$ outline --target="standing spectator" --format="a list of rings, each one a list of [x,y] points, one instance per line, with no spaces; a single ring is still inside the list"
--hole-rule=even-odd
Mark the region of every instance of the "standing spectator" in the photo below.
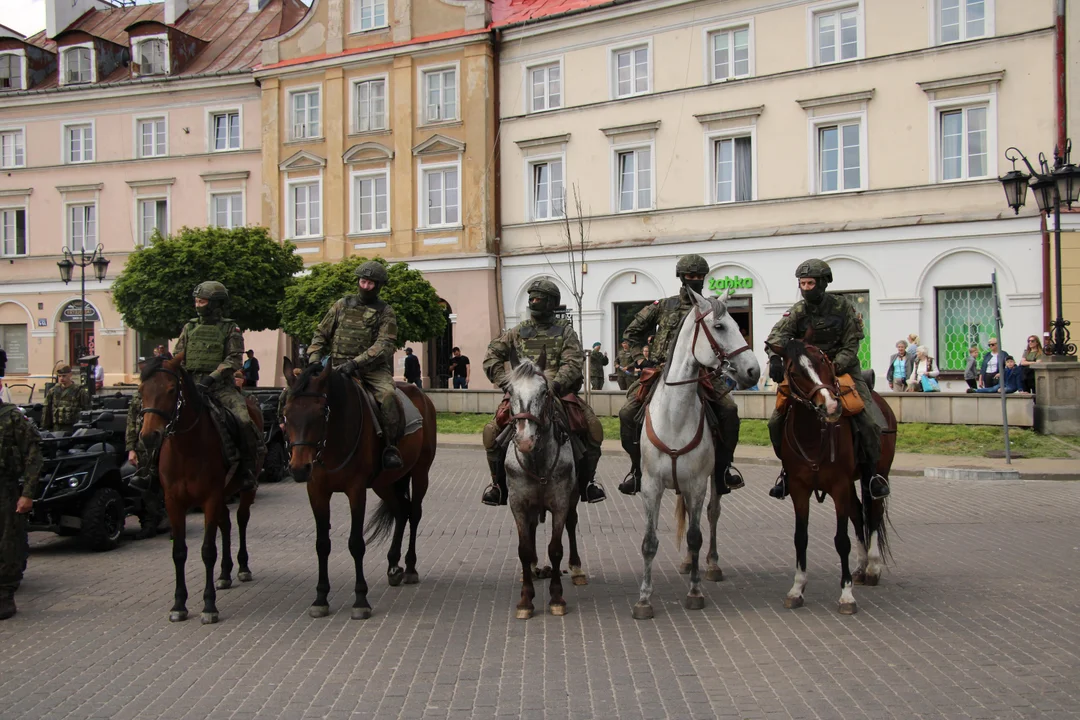
[[[86,389],[79,385],[75,385],[72,380],[72,370],[70,366],[64,365],[57,370],[58,383],[50,388],[46,395],[42,417],[42,429],[57,432],[71,433],[81,411],[90,409],[90,398]]]
[[[17,613],[14,597],[23,576],[23,563],[27,549],[27,518],[32,508],[43,460],[39,447],[40,439],[37,431],[15,405],[0,404],[0,446],[5,450],[0,455],[0,620],[8,619]]]
[[[406,356],[404,360],[404,376],[407,382],[411,383],[422,389],[422,374],[418,358],[413,353],[412,348],[405,348]]]
[[[459,346],[452,349],[452,359],[449,364],[452,374],[454,389],[468,389],[469,382],[471,377],[471,368],[468,356],[462,355]]]
[[[591,390],[602,390],[604,383],[604,372],[603,368],[608,365],[609,359],[607,355],[601,351],[601,342],[595,342],[590,353],[589,362],[589,370]]]
[[[939,370],[935,366],[933,358],[928,355],[928,349],[924,346],[918,346],[911,374],[908,379],[908,386],[914,386],[915,392],[932,392],[941,391],[936,379],[939,374]]]
[[[629,341],[623,340],[619,351],[616,357],[615,368],[619,390],[627,391],[633,372],[633,367],[634,363]]]
[[[990,337],[988,343],[988,351],[982,359],[980,369],[979,388],[987,388],[998,385],[999,380],[999,359],[1001,356],[997,337]],[[1000,365],[1004,364],[1003,360]]]
[[[1031,393],[1035,393],[1035,376],[1033,364],[1042,360],[1043,356],[1041,345],[1037,336],[1029,336],[1027,340],[1027,345],[1020,361],[1020,365],[1022,369],[1023,384],[1023,391]]]
[[[165,344],[160,344],[154,348],[153,355],[156,357],[162,357],[166,360],[172,360],[173,356]]]
[[[2,346],[0,346],[0,377],[4,377],[6,373],[7,355]]]
[[[95,391],[99,391],[103,389],[104,385],[104,370],[100,360],[100,358],[94,366],[94,373]]]
[[[895,392],[903,392],[906,386],[907,378],[911,376],[914,356],[908,354],[906,341],[902,340],[896,343],[897,352],[892,355],[890,359],[886,377],[891,389]]]
[[[979,349],[977,345],[972,345],[969,349],[969,354],[964,373],[964,378],[970,390],[974,390],[978,387],[979,367]]]
[[[908,335],[906,353],[913,358],[916,356],[919,343],[919,338],[918,334],[913,333]]]
[[[253,350],[246,350],[247,359],[243,362],[242,371],[244,381],[242,386],[249,387],[256,387],[258,383],[260,367],[259,361],[255,358]]]
[[[12,403],[12,400],[9,388],[0,380],[0,403]]]

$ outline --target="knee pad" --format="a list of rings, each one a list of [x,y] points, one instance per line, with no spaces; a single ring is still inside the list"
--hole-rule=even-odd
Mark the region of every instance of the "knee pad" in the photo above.
[[[492,450],[495,446],[495,442],[498,432],[495,424],[493,421],[485,425],[482,434],[483,444],[486,450]]]

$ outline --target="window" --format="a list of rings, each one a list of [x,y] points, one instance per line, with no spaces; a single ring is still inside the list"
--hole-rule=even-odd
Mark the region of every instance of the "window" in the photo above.
[[[139,200],[139,209],[140,222],[139,226],[140,238],[142,246],[149,246],[155,230],[160,232],[163,237],[168,235],[168,204],[166,198],[157,199]]]
[[[364,132],[387,129],[386,104],[386,79],[377,79],[355,83],[356,121],[355,132]]]
[[[983,106],[943,111],[939,113],[939,142],[941,161],[940,174],[941,180],[954,180],[984,177],[988,175],[988,137],[987,122],[988,108]]]
[[[545,220],[565,217],[565,196],[563,162],[562,158],[531,163],[531,215],[533,220]]]
[[[90,48],[82,47],[77,47],[64,51],[64,84],[73,84],[88,83],[92,81],[92,52]]]
[[[65,128],[66,138],[66,162],[73,163],[91,162],[94,158],[94,129],[92,124],[71,125]]]
[[[710,36],[710,43],[712,55],[712,81],[717,82],[733,78],[746,76],[750,75],[750,32],[749,27],[743,27],[714,32]]]
[[[27,324],[6,324],[0,325],[0,344],[5,350],[8,356],[7,373],[29,373],[28,359]]]
[[[96,222],[96,206],[92,204],[85,205],[72,205],[68,207],[69,239],[70,248],[74,253],[82,250],[93,252],[97,245]]]
[[[166,156],[166,118],[153,118],[137,120],[138,132],[138,156],[142,158]]]
[[[422,218],[422,223],[424,227],[451,226],[460,224],[460,209],[458,173],[458,167],[427,169],[423,170],[424,196],[427,200],[427,212]]]
[[[5,257],[27,255],[27,235],[26,212],[25,208],[0,209],[0,255]]]
[[[937,26],[939,43],[948,43],[988,36],[987,0],[938,0]]]
[[[537,112],[562,107],[561,98],[561,67],[558,62],[541,66],[529,68],[528,72],[530,93],[530,112]]]
[[[354,214],[353,233],[382,232],[389,230],[388,205],[388,175],[384,172],[377,174],[354,176]]]
[[[613,51],[615,97],[625,97],[649,92],[649,46],[623,49]]]
[[[240,192],[216,194],[211,196],[211,219],[214,226],[227,229],[231,229],[243,226],[243,198]]]
[[[431,122],[445,121],[457,119],[457,97],[456,68],[450,68],[424,72],[425,112],[425,122]]]
[[[861,318],[864,338],[860,341],[857,355],[862,369],[869,369],[873,367],[871,359],[871,318],[869,298],[869,291],[855,290],[853,291],[844,291],[834,293],[847,298]]]
[[[141,76],[167,74],[168,70],[166,47],[166,41],[161,39],[149,39],[138,44],[136,51],[136,61],[138,65],[137,73]]]
[[[354,0],[353,7],[353,22],[354,32],[387,26],[387,5],[386,0]]]
[[[940,370],[959,371],[964,370],[970,346],[975,345],[985,348],[989,337],[995,334],[994,308],[991,286],[936,288],[937,342],[937,359]]]
[[[317,237],[321,235],[321,212],[320,185],[316,182],[289,185],[289,207],[292,217],[290,225],[291,237]]]
[[[748,136],[743,137],[723,138],[713,140],[714,188],[712,201],[716,203],[749,201],[753,199],[752,180],[752,139]]]
[[[11,53],[7,54],[0,54],[0,90],[16,90],[23,89],[22,65],[23,57],[17,54]]]
[[[816,13],[813,17],[814,43],[816,64],[821,65],[857,58],[860,54],[859,49],[860,42],[859,11],[857,5],[829,11]]]
[[[18,130],[10,130],[0,132],[0,167],[5,168],[13,168],[25,166],[25,158],[24,135],[22,129]]]
[[[817,127],[818,155],[818,192],[827,192],[862,189],[861,154],[861,123],[857,121],[832,125],[825,125]]]
[[[292,139],[316,138],[320,136],[320,92],[317,89],[291,93],[292,121]]]
[[[238,110],[211,114],[213,133],[213,151],[235,150],[240,148],[240,118]]]
[[[616,152],[618,193],[617,208],[619,212],[650,209],[652,205],[652,152],[650,147]]]

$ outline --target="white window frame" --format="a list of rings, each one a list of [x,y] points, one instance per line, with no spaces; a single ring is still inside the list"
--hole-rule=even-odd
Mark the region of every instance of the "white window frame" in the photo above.
[[[220,153],[233,152],[243,149],[243,134],[244,130],[243,115],[243,105],[208,109],[206,115],[207,130],[206,134],[208,142],[207,146],[210,153]],[[215,116],[235,114],[238,116],[238,147],[229,147],[218,149],[215,146]],[[228,146],[228,134],[226,138]]]
[[[995,37],[995,10],[996,0],[985,0],[984,7],[984,31],[983,35],[967,37],[966,10],[966,0],[961,0],[961,6],[960,39],[946,42],[941,40],[941,31],[940,22],[941,4],[940,0],[931,0],[929,4],[929,41],[931,46],[950,45],[971,40]]]
[[[543,59],[528,63],[523,69],[523,80],[525,109],[525,114],[541,113],[565,107],[566,78],[564,68],[564,60],[562,56]],[[553,67],[557,67],[559,72],[559,81],[560,85],[559,102],[556,106],[550,103],[550,77],[545,72],[545,84],[544,107],[539,109],[534,109],[534,100],[532,78],[532,73],[537,70],[547,70]]]
[[[84,232],[83,246],[87,252],[92,253],[99,243],[101,220],[97,199],[89,201],[65,201],[64,206],[64,229],[65,245],[74,253],[79,252],[79,248],[74,245],[72,221],[72,209],[76,207],[94,207],[94,237],[91,245],[86,245]]]
[[[869,183],[867,114],[864,109],[856,112],[809,118],[809,140],[810,194],[830,195],[864,191],[868,189]],[[820,166],[819,129],[823,127],[847,125],[855,122],[859,124],[860,187],[856,188],[840,188],[836,190],[823,191],[820,187]],[[843,149],[841,132],[841,144],[839,148],[839,166],[840,177],[843,178]]]
[[[711,84],[755,76],[755,39],[754,18],[748,18],[741,20],[734,20],[720,25],[707,27],[703,30],[704,54],[704,74],[705,82]],[[740,75],[734,74],[734,60],[730,62],[731,71],[727,77],[720,78],[715,75],[713,37],[719,34],[728,34],[733,38],[734,31],[746,29],[748,33],[748,72]]]
[[[291,240],[307,240],[323,238],[325,233],[325,200],[322,173],[317,176],[311,176],[285,179],[285,207],[286,237]],[[295,234],[295,209],[293,203],[293,192],[296,187],[303,185],[314,185],[318,187],[319,193],[319,233]],[[311,220],[309,216],[306,221],[310,230]]]
[[[997,177],[997,133],[996,92],[972,96],[933,101],[929,102],[929,119],[930,175],[929,180],[931,184],[965,182],[971,180],[983,180]],[[973,179],[967,176],[967,138],[965,132],[961,178],[944,180],[941,164],[943,159],[941,144],[941,117],[943,113],[959,110],[966,110],[975,107],[985,107],[987,111],[987,174]]]
[[[359,33],[388,28],[389,26],[389,3],[385,0],[371,0],[372,8],[372,20],[371,24],[365,27],[362,21],[362,6],[365,0],[351,0],[350,4],[351,20],[351,34]],[[378,5],[382,5],[383,15],[383,21],[380,25],[375,22],[376,13],[375,11]]]
[[[149,238],[153,232],[152,228],[148,234],[144,222],[143,207],[143,203],[152,203],[165,202],[165,228],[160,229],[163,236],[168,236],[169,228],[171,221],[170,212],[171,208],[170,197],[166,194],[154,194],[156,195],[138,196],[135,198],[136,204],[136,210],[135,210],[138,234],[136,242],[137,247],[149,247]],[[156,207],[155,209],[155,220],[156,218]]]
[[[142,72],[142,63],[140,62],[140,71],[135,74],[139,77],[169,76],[171,68],[171,48],[166,34],[157,34],[139,37],[132,45],[132,57],[137,60],[140,56],[142,45],[151,41],[161,41],[164,45],[163,66],[161,72],[151,73]]]
[[[136,158],[157,158],[169,156],[169,129],[168,114],[164,115],[144,116],[140,116],[133,118],[134,128],[134,152],[133,156]],[[152,154],[144,154],[142,140],[142,127],[143,123],[151,122],[156,124],[159,120],[164,123],[164,132],[163,145],[160,152],[158,152],[156,133],[156,128],[155,126],[154,151]]]
[[[831,2],[814,5],[807,8],[807,38],[808,66],[812,67],[836,65],[861,59],[865,57],[866,49],[866,41],[864,0],[835,0]],[[839,12],[848,9],[856,9],[857,50],[855,57],[843,59],[839,57],[841,48],[839,22],[837,26],[837,59],[829,62],[819,62],[819,54],[817,22],[819,16]]]
[[[350,120],[351,134],[360,134],[384,132],[390,130],[390,86],[388,73],[378,75],[350,78],[351,88],[351,99]],[[359,96],[359,90],[362,83],[383,82],[384,92],[384,104],[382,122],[382,127],[378,128],[360,129]]]
[[[608,67],[609,97],[613,100],[647,95],[653,93],[653,72],[654,62],[652,37],[608,47]],[[647,53],[646,90],[642,91],[633,90],[626,94],[618,94],[618,66],[617,57],[620,52],[631,51],[645,47]],[[631,85],[635,84],[636,79],[632,74]],[[631,63],[632,68],[636,65]]]
[[[322,100],[322,85],[312,85],[303,87],[287,88],[287,100],[288,136],[290,141],[306,142],[319,140],[323,139],[324,121],[324,106]],[[306,126],[310,124],[310,114],[311,108],[309,100],[305,111],[308,117],[304,120],[305,130],[303,135],[296,135],[297,121],[295,107],[295,98],[300,95],[310,95],[315,94],[318,104],[317,129],[314,133]]]
[[[20,88],[0,88],[0,92],[16,92],[20,90],[27,90],[27,68],[25,50],[21,49],[12,49],[8,50],[0,51],[0,56],[8,56],[18,58],[19,64],[19,68]]]
[[[225,226],[220,226],[216,224],[216,214],[214,204],[215,197],[226,196],[239,195],[240,199],[240,208],[241,220],[240,224],[232,227],[244,227],[246,224],[246,193],[245,188],[235,188],[217,188],[207,191],[207,208],[208,226],[215,227],[221,227],[224,229],[232,229]],[[228,208],[231,216],[233,208]]]
[[[566,215],[567,189],[566,156],[565,150],[560,152],[525,158],[525,178],[526,182],[525,195],[526,203],[525,216],[531,222],[544,222],[564,219]],[[556,213],[553,200],[549,192],[549,213],[547,217],[538,217],[536,213],[536,189],[534,181],[534,170],[537,165],[549,164],[553,162],[560,162],[562,166],[562,181],[563,192],[561,213]]]
[[[63,124],[61,129],[62,157],[64,164],[83,164],[97,161],[96,144],[97,135],[96,130],[96,120],[92,119],[77,121],[71,121]],[[86,159],[86,154],[85,144],[81,144],[81,158],[78,160],[73,160],[71,156],[70,131],[73,128],[90,126],[91,141],[90,158]]]
[[[456,61],[451,63],[419,67],[417,71],[418,75],[418,108],[420,108],[420,120],[419,125],[435,125],[460,121],[461,115],[461,78],[460,63]],[[427,91],[427,79],[429,74],[443,73],[449,70],[453,70],[455,79],[455,109],[453,117],[441,117],[437,119],[430,119],[428,114]],[[440,108],[445,104],[445,98],[440,103]],[[440,93],[445,95],[445,87]]]
[[[13,143],[13,155],[11,165],[5,162],[3,157],[2,140],[0,140],[0,169],[26,168],[26,133],[25,126],[12,126],[10,127],[0,127],[0,136],[9,135],[15,136]],[[22,163],[17,162],[17,150],[22,147]]]
[[[624,214],[656,210],[657,190],[655,140],[651,139],[646,141],[612,145],[610,158],[611,198],[612,214]],[[621,174],[619,170],[619,157],[620,153],[642,150],[647,148],[650,152],[650,203],[648,207],[638,207],[638,199],[637,178],[638,168],[635,164],[635,188],[634,192],[635,208],[622,210],[620,206],[621,186]]]
[[[0,206],[0,257],[7,258],[25,257],[30,255],[30,228],[28,204],[20,204],[22,205]],[[24,215],[24,236],[25,252],[21,253],[10,253],[6,251],[6,244],[10,239],[5,237],[4,214],[10,212],[16,212],[21,210]]]
[[[392,209],[391,192],[392,194],[389,166],[384,166],[380,168],[361,170],[353,170],[350,174],[350,235],[383,235],[391,233]],[[358,182],[365,180],[377,179],[384,178],[386,185],[386,222],[385,227],[375,227],[377,212],[373,209],[372,213],[373,227],[367,230],[361,229],[361,222],[362,218],[358,193]]]
[[[422,229],[447,228],[463,228],[464,200],[462,189],[462,164],[460,156],[457,160],[450,162],[420,164],[418,174],[418,210],[419,220],[418,227]],[[443,172],[449,169],[457,170],[457,199],[458,217],[457,222],[432,224],[428,222],[428,206],[427,177],[430,172]],[[444,185],[443,194],[444,200],[442,213],[444,220],[446,215],[445,190]]]
[[[97,82],[96,52],[93,42],[82,43],[65,46],[60,49],[59,86],[92,84]],[[90,77],[89,81],[71,83],[67,81],[67,53],[76,49],[85,49],[89,50],[90,56]]]
[[[756,124],[739,128],[732,128],[704,133],[705,145],[704,155],[707,164],[704,195],[706,205],[723,205],[741,202],[750,202],[758,200],[758,153]],[[751,196],[749,200],[718,200],[716,196],[716,168],[715,145],[718,141],[749,137],[751,144]]]

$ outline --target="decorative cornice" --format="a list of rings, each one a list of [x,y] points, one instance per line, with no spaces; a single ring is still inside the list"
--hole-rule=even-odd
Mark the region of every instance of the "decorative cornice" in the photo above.
[[[544,146],[548,145],[563,144],[567,143],[571,136],[570,132],[566,134],[530,139],[515,141],[519,148],[525,149]]]
[[[299,151],[280,163],[279,170],[282,171],[318,168],[322,168],[326,167],[327,163],[326,159],[305,151]]]
[[[0,197],[26,197],[31,195],[33,191],[33,188],[26,188],[24,189],[0,189]]]
[[[872,99],[875,93],[875,88],[870,90],[820,97],[795,101],[805,110],[823,106],[857,102],[866,102]]]
[[[172,178],[151,179],[145,180],[130,180],[125,182],[133,189],[147,187],[156,186],[171,185],[175,184],[176,178],[172,177]]]
[[[702,124],[718,121],[760,116],[764,109],[764,105],[760,105],[755,107],[695,115],[694,117]]]
[[[655,132],[659,127],[662,121],[658,120],[652,122],[638,123],[630,125],[602,128],[601,130],[607,137],[614,137],[620,135],[638,132]]]
[[[375,160],[392,160],[394,156],[394,151],[379,143],[370,141],[353,145],[343,153],[342,158],[343,163],[350,164]],[[358,156],[365,153],[369,153],[375,155],[375,157],[362,158]]]
[[[104,185],[103,183],[98,183],[94,184],[75,185],[65,186],[56,186],[56,190],[63,194],[71,193],[95,191],[99,191],[103,189]]]
[[[233,171],[209,172],[200,174],[200,177],[206,182],[226,181],[237,180],[247,180],[250,176],[250,171],[245,170],[243,171]]]
[[[464,151],[465,147],[465,143],[443,135],[436,134],[411,149],[414,156],[446,153],[460,153]]]
[[[1005,70],[991,72],[932,81],[916,82],[923,91],[928,93],[940,90],[967,86],[999,83],[1004,78]]]

